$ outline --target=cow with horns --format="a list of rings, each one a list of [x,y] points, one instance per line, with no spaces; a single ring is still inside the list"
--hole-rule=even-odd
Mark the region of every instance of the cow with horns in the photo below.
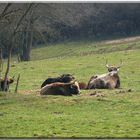
[[[56,82],[54,83],[48,84],[45,86],[41,88],[40,94],[43,95],[57,95],[70,96],[79,94],[80,91],[78,82],[74,81],[73,82],[67,83]]]
[[[48,78],[42,83],[41,88],[42,88],[47,85],[53,83],[59,82],[64,83],[68,83],[76,79],[75,78],[73,75],[69,74],[64,74],[60,76],[55,78]]]
[[[119,69],[122,65],[122,59],[121,61],[121,65],[119,66],[111,66],[107,64],[107,60],[106,62],[106,66],[108,70],[108,73],[105,74],[92,76],[89,81],[87,87],[87,89],[110,89],[119,88],[120,86],[120,79],[118,73]]]
[[[63,83],[70,83],[70,82],[75,80],[75,77],[71,74],[65,74],[61,75],[59,77],[49,78],[48,78],[42,83],[41,88],[42,88],[47,85],[58,82]],[[86,89],[86,85],[87,87],[86,83],[82,82],[78,82],[80,90],[81,89]]]

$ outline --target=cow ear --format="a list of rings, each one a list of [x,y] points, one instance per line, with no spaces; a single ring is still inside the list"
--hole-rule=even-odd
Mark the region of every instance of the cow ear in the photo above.
[[[10,78],[9,81],[10,84],[14,82],[14,79],[12,78]]]
[[[106,67],[109,68],[109,66],[110,65],[106,64]]]

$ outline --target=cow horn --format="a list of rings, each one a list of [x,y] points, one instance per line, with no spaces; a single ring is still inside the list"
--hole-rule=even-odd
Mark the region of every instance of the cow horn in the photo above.
[[[69,83],[72,84],[73,84],[77,81],[75,80],[74,80]]]
[[[106,67],[109,68],[109,65],[107,64],[108,62],[107,58],[106,61]]]
[[[70,85],[75,83],[77,81],[75,80],[68,83],[65,83],[65,85]]]
[[[116,67],[119,68],[123,66],[123,62],[121,58],[120,61],[120,65]]]
[[[70,83],[74,84],[76,81],[77,80],[74,80]]]

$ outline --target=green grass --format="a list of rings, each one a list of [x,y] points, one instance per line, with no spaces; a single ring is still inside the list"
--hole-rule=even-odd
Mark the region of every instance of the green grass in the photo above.
[[[140,94],[135,92],[119,94],[118,92],[114,93],[106,91],[102,91],[105,95],[105,97],[101,97],[87,96],[82,95],[78,96],[70,97],[62,97],[53,96],[43,97],[32,95],[11,95],[3,97],[0,102],[1,108],[1,113],[0,117],[1,125],[0,134],[5,137],[9,136],[10,137],[59,137],[117,137],[115,138],[124,137],[131,137],[131,138],[140,136],[140,125],[138,122],[140,121],[139,112],[140,108],[139,104],[140,100]]]
[[[135,39],[137,40],[129,41],[129,40],[124,42],[110,43],[105,43],[105,41],[100,42],[96,42],[89,40],[91,41],[85,40],[86,41],[68,42],[51,45],[46,46],[48,47],[40,46],[40,47],[35,49],[32,51],[32,55],[31,59],[34,60],[46,59],[53,58],[64,58],[72,56],[84,56],[97,54],[101,54],[118,51],[131,50],[135,50],[140,49],[140,41],[139,39]]]
[[[34,49],[32,52],[32,61],[28,62],[16,63],[14,67],[11,67],[10,75],[21,73],[19,89],[19,93],[25,93],[23,94],[17,94],[13,93],[15,87],[15,83],[10,87],[11,93],[0,93],[0,137],[94,137],[133,138],[140,138],[140,85],[140,71],[139,67],[140,63],[140,43],[138,40],[135,42],[129,42],[114,44],[110,44],[98,43],[89,41],[85,42],[70,42],[47,47]],[[121,58],[123,60],[124,64],[119,73],[121,80],[121,89],[113,90],[95,90],[81,91],[81,95],[69,97],[57,96],[39,96],[37,91],[40,87],[41,83],[48,77],[58,76],[59,74],[68,73],[73,73],[76,78],[80,81],[83,81],[87,83],[90,77],[95,74],[101,74],[106,72],[105,63],[105,59],[108,59],[110,64],[119,64]],[[99,97],[94,96],[90,96],[90,94],[96,92],[104,95]],[[30,92],[34,94],[26,94]]]

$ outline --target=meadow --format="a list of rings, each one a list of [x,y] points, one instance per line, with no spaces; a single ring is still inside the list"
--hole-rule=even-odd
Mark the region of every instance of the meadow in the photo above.
[[[109,138],[140,138],[140,132],[140,82],[140,41],[139,38],[131,39],[113,41],[108,41],[96,42],[91,40],[89,41],[74,41],[45,46],[41,46],[32,50],[30,62],[24,62],[16,63],[14,57],[12,62],[10,76],[20,73],[21,77],[20,80],[18,94],[14,93],[15,83],[11,85],[9,93],[0,93],[0,137],[38,137],[42,138],[47,137],[65,138],[70,137],[76,137]],[[107,72],[105,65],[107,59],[109,64],[119,65],[122,58],[123,65],[120,69],[119,73],[121,80],[121,88],[113,90],[82,90],[80,95],[70,97],[56,96],[40,96],[38,91],[40,88],[41,84],[46,78],[58,76],[65,73],[69,73],[74,75],[78,81],[86,82],[87,83],[91,76],[97,74],[101,74]]]

